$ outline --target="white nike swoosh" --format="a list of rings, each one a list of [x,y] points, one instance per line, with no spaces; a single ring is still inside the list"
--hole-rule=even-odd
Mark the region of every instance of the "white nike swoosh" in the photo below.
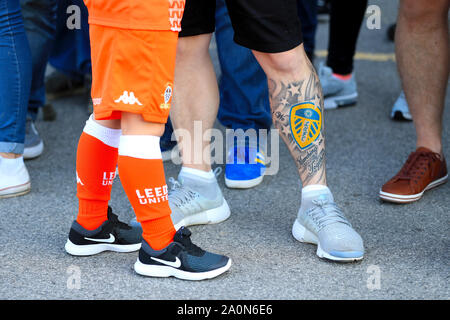
[[[114,235],[110,234],[110,237],[107,239],[101,239],[89,238],[85,237],[86,240],[98,242],[105,243],[112,243],[116,240],[115,239]]]
[[[177,257],[176,256],[176,260],[172,262],[173,261],[169,261],[156,258],[152,257],[150,258],[152,259],[163,264],[177,268],[179,268],[181,266],[181,262],[179,258]]]

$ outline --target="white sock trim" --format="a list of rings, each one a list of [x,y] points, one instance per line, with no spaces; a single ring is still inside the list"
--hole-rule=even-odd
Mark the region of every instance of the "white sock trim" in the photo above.
[[[160,137],[156,136],[148,135],[122,135],[120,138],[118,154],[122,156],[127,156],[135,158],[144,159],[162,159],[162,156],[160,148]]]
[[[302,188],[302,193],[306,193],[314,191],[326,190],[330,190],[329,189],[326,185],[314,184],[316,185],[309,185]]]
[[[208,172],[202,170],[186,167],[183,166],[181,169],[179,174],[181,175],[185,174],[197,176],[206,179],[215,179],[215,175],[213,171],[211,170]]]
[[[101,141],[105,144],[111,147],[115,148],[119,148],[119,141],[122,131],[121,129],[113,129],[105,127],[101,125],[94,120],[93,115],[91,115],[87,121],[83,130],[87,134],[88,134]]]

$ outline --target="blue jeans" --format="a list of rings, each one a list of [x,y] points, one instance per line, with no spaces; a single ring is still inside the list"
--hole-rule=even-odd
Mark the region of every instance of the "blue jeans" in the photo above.
[[[235,129],[254,129],[258,132],[259,129],[270,129],[272,123],[268,95],[267,78],[250,50],[234,43],[233,38],[234,33],[224,0],[216,0],[216,30],[215,34],[217,46],[219,61],[221,67],[222,73],[219,85],[220,97],[220,104],[218,114],[218,119],[222,125],[228,128]]]
[[[59,0],[57,16],[55,41],[58,45],[54,47],[51,53],[49,61],[52,66],[74,79],[83,80],[84,76],[91,73],[90,41],[89,36],[88,11],[82,0]],[[77,5],[81,10],[81,15],[80,20],[81,24],[80,29],[75,29],[71,30],[67,28],[66,23],[68,15],[66,11],[69,5]]]
[[[24,149],[25,131],[26,116],[31,84],[32,70],[32,59],[29,44],[26,35],[19,0],[0,0],[0,69],[1,73],[0,80],[0,152],[22,154]]]
[[[46,67],[54,39],[57,3],[56,0],[20,0],[25,28],[31,51],[32,57],[32,75],[31,90],[28,105],[28,116],[35,120],[39,110],[45,103],[45,86],[44,79]]]

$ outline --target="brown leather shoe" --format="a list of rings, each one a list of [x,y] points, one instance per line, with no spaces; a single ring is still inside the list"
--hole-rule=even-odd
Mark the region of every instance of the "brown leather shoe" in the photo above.
[[[408,159],[399,172],[382,187],[379,194],[381,199],[391,202],[400,203],[408,203],[416,201],[420,199],[425,191],[442,184],[446,182],[448,178],[447,169],[445,159],[441,159],[440,155],[424,147],[420,147],[409,155]]]

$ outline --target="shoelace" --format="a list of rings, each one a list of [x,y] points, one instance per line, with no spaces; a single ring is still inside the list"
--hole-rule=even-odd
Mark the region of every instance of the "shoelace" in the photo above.
[[[317,199],[312,201],[315,206],[309,209],[305,214],[309,215],[318,226],[319,230],[328,225],[334,223],[343,223],[349,226],[351,226],[341,210],[336,204],[328,201],[328,200]]]
[[[417,184],[419,180],[430,168],[430,164],[435,161],[439,159],[438,154],[423,151],[415,152],[410,154],[405,164],[395,178],[402,179],[411,180]]]
[[[192,242],[190,238],[191,234],[190,230],[183,226],[179,230],[176,235],[176,239],[178,243],[182,244],[187,251],[191,253],[197,254],[197,255],[202,253],[203,251],[201,248],[194,244]]]
[[[131,229],[131,227],[127,224],[119,220],[117,215],[113,213],[111,207],[108,207],[108,211],[107,216],[108,214],[108,219],[111,223],[113,226],[118,227],[122,229]]]
[[[180,207],[185,205],[194,200],[200,196],[197,192],[186,186],[182,185],[179,181],[172,177],[168,179],[170,186],[169,191],[169,195],[170,199],[175,206]],[[217,177],[222,173],[222,167],[218,167],[213,170],[214,175]]]
[[[184,186],[177,180],[170,176],[169,181],[170,185],[169,194],[170,199],[175,206],[179,207],[183,206],[199,196],[200,195],[196,192],[185,186]]]

